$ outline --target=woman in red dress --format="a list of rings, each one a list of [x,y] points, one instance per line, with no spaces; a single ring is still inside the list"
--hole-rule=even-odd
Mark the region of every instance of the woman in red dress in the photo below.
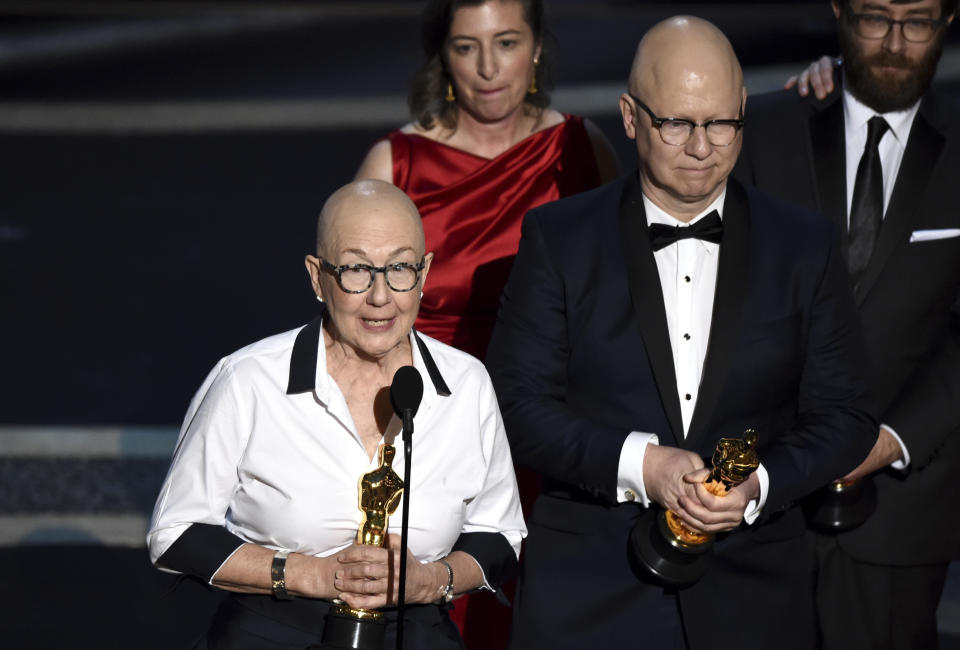
[[[429,2],[423,14],[422,43],[428,60],[413,81],[409,100],[415,120],[374,145],[360,167],[356,178],[376,178],[394,183],[410,196],[422,215],[427,249],[435,253],[429,283],[425,290],[415,328],[482,359],[493,328],[500,296],[519,245],[521,220],[526,212],[538,205],[594,188],[618,175],[617,159],[605,137],[589,121],[549,109],[549,60],[542,0],[436,0]],[[508,611],[493,604],[489,597],[459,598],[452,618],[460,624],[468,648],[505,648],[509,625]],[[521,495],[533,499],[529,478],[520,473]]]

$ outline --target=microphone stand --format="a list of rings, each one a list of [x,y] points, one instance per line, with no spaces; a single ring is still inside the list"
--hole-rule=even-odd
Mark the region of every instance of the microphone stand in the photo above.
[[[413,409],[405,408],[403,412],[402,423],[402,436],[404,443],[404,472],[403,479],[405,487],[402,496],[403,510],[402,514],[398,604],[397,611],[397,625],[396,650],[403,650],[403,641],[407,555],[408,526],[410,495],[412,484],[410,477],[411,469],[413,421]]]

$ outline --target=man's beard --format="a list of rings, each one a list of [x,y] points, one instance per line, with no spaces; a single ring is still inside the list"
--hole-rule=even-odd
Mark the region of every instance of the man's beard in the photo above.
[[[943,41],[942,34],[936,34],[929,49],[921,60],[915,62],[905,55],[881,51],[871,56],[864,55],[857,37],[851,26],[841,19],[838,32],[843,59],[845,87],[862,103],[879,113],[906,109],[915,103],[930,87],[942,50]],[[881,76],[874,70],[873,66],[891,66],[910,72],[905,76],[894,79]],[[897,25],[890,28],[897,29]]]

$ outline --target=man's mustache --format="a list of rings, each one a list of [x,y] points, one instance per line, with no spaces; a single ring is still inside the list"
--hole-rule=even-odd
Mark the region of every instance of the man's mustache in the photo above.
[[[914,67],[910,59],[902,55],[899,55],[886,53],[877,55],[867,58],[866,63],[872,66],[877,66],[909,69]]]

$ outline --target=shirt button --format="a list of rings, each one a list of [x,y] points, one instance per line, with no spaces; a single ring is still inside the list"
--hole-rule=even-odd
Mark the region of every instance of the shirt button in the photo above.
[[[688,283],[691,282],[691,279],[689,275],[685,275],[684,277],[684,281]]]
[[[685,340],[690,340],[691,338],[690,334],[685,332],[683,336]]]
[[[632,502],[636,500],[636,495],[633,491],[629,489],[625,491],[625,496],[626,500]]]
[[[685,400],[689,401],[689,400],[693,399],[692,398],[691,394],[687,393],[686,395],[685,393]]]

